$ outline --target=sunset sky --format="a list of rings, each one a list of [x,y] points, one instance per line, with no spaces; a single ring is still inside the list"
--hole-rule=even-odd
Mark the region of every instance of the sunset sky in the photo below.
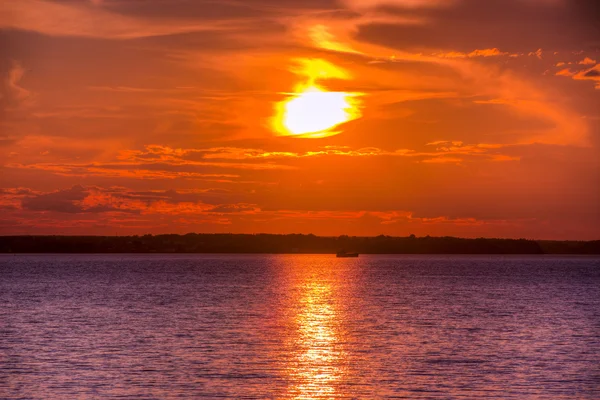
[[[559,239],[600,239],[600,6],[593,0],[3,0],[0,6],[0,234],[124,234],[209,232],[313,233],[319,235],[440,235]]]

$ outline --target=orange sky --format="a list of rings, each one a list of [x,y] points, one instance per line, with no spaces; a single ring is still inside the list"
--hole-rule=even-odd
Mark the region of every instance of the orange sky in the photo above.
[[[600,50],[599,5],[593,0],[104,0],[4,0],[0,10],[0,234],[120,234],[218,232],[314,233],[320,235],[437,235],[564,239],[600,239]]]

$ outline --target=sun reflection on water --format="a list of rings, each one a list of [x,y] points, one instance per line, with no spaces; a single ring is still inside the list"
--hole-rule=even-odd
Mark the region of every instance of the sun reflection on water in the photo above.
[[[298,312],[295,319],[297,326],[297,331],[295,347],[295,367],[290,372],[294,383],[290,389],[290,395],[297,399],[322,398],[328,398],[336,396],[336,388],[344,374],[345,354],[343,350],[338,326],[339,318],[334,289],[331,282],[310,276],[300,287],[298,302]]]

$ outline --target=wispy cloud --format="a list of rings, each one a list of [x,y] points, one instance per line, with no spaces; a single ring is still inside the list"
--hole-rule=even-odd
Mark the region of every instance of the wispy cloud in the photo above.
[[[434,56],[445,58],[463,58],[486,57],[495,57],[509,55],[509,53],[501,51],[496,48],[492,48],[488,49],[476,49],[468,53],[458,52],[434,53]]]
[[[584,65],[594,65],[598,62],[597,61],[592,59],[588,57],[586,57],[582,60],[578,62],[580,63],[577,64]]]
[[[20,62],[13,60],[7,74],[3,80],[2,90],[0,90],[0,106],[7,110],[18,110],[29,107],[35,104],[36,98],[35,94],[30,90],[22,86],[22,81],[26,73],[26,70]]]
[[[556,73],[557,76],[561,76],[570,77],[575,80],[584,80],[590,81],[594,83],[596,89],[600,89],[600,63],[591,68],[586,69],[578,71],[573,71],[569,68],[561,70]]]
[[[595,89],[600,89],[600,63],[590,69],[582,71],[574,75],[573,74],[573,79],[578,80],[589,80],[595,82]]]
[[[126,159],[134,158],[140,160],[158,160],[185,163],[189,160],[257,160],[257,161],[275,159],[279,160],[337,156],[346,157],[409,157],[414,158],[418,161],[432,157],[436,159],[451,155],[474,156],[493,161],[500,161],[498,151],[505,145],[493,144],[478,144],[468,145],[458,141],[436,141],[427,145],[435,146],[435,151],[418,151],[409,149],[385,150],[375,147],[368,147],[353,149],[346,146],[326,146],[313,150],[302,152],[278,151],[267,151],[260,149],[229,147],[220,147],[201,149],[175,149],[158,145],[147,146],[145,151],[135,151],[122,153],[121,158]],[[236,165],[238,164],[216,163],[218,165]],[[203,163],[197,161],[191,163]],[[250,164],[257,166],[262,164]]]
[[[7,170],[40,171],[67,177],[92,177],[115,178],[134,180],[193,180],[234,184],[267,185],[271,182],[246,178],[235,171],[244,171],[244,175],[249,172],[258,171],[294,171],[300,168],[295,161],[323,158],[341,157],[357,158],[396,157],[409,159],[415,162],[442,164],[447,163],[455,164],[484,161],[493,162],[518,161],[520,157],[502,153],[502,149],[506,145],[490,144],[478,144],[468,145],[458,141],[437,141],[428,145],[435,148],[431,151],[420,151],[408,149],[386,150],[375,147],[367,147],[352,149],[346,146],[326,146],[303,152],[279,151],[267,151],[260,149],[229,147],[221,147],[198,149],[183,149],[149,144],[144,150],[127,150],[120,153],[117,161],[98,163],[33,163],[27,164],[11,162],[4,165]],[[215,172],[215,168],[226,172]]]
[[[457,0],[342,0],[349,8],[357,10],[374,9],[384,6],[390,6],[408,9],[428,8],[447,7],[452,6]]]
[[[76,36],[121,39],[125,39],[190,32],[225,30],[231,28],[231,21],[225,20],[172,20],[164,19],[156,20],[128,17],[110,12],[86,2],[66,2],[62,3],[39,0],[7,0],[0,3],[0,27],[38,32],[49,35],[62,36]]]
[[[71,214],[93,214],[116,213],[151,214],[181,215],[203,213],[207,215],[238,214],[253,214],[261,211],[256,205],[247,203],[217,203],[228,198],[228,192],[207,190],[165,191],[137,191],[117,187],[107,188],[92,186],[75,185],[70,188],[47,192],[36,192],[31,190],[15,189],[9,189],[0,194],[0,203],[6,210],[7,206],[25,211]]]

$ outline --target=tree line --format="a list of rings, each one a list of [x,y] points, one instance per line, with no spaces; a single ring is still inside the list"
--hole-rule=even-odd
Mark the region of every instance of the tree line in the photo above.
[[[183,235],[171,234],[132,236],[0,236],[0,252],[5,253],[270,253],[274,254],[295,253],[333,254],[341,250],[366,254],[600,254],[600,241],[545,241],[537,240],[481,238],[471,239],[451,237],[417,237],[413,235],[406,237],[379,236],[373,237],[342,236],[336,237],[322,237],[313,235],[295,234],[278,235],[274,234],[202,234],[191,233]]]

